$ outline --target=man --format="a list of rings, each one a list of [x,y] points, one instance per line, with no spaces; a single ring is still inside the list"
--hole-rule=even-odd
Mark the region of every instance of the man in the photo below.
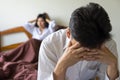
[[[98,4],[95,3],[91,3],[84,7],[81,7],[75,10],[72,14],[70,19],[69,28],[68,28],[65,30],[61,30],[56,32],[49,36],[42,42],[39,54],[39,58],[38,75],[38,80],[92,80],[96,78],[96,77],[100,80],[114,80],[118,78],[119,74],[118,69],[117,54],[116,45],[114,41],[111,38],[110,32],[112,29],[108,15],[104,9]]]

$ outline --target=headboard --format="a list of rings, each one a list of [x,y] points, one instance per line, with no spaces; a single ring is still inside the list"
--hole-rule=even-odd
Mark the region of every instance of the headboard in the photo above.
[[[24,42],[22,42],[13,44],[5,46],[2,46],[1,43],[3,42],[1,38],[6,35],[8,35],[16,33],[21,33],[19,32],[25,33],[29,40],[30,38],[31,40],[32,36],[29,32],[25,30],[23,26],[17,26],[17,27],[6,30],[2,31],[0,31],[0,52],[12,49],[16,48],[18,46]],[[55,32],[56,31],[60,29],[64,29],[68,27],[66,26],[60,25],[56,25],[54,28]]]
[[[22,33],[20,32],[24,33],[25,33],[25,34],[29,39],[32,38],[32,35],[24,29],[25,28],[21,26],[17,26],[17,27],[6,30],[2,31],[0,31],[0,48],[0,52],[8,50],[15,48],[21,44],[24,42],[22,42],[13,44],[5,46],[3,46],[1,45],[2,43],[2,38],[3,36],[12,34],[17,33]]]

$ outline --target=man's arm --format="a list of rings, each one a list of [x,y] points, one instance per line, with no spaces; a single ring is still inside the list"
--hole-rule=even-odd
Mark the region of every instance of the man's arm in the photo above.
[[[54,80],[65,80],[65,79],[67,68],[75,64],[81,60],[82,60],[83,56],[87,54],[83,53],[87,50],[86,49],[82,47],[81,48],[79,43],[77,43],[73,45],[71,43],[71,41],[70,41],[68,46],[61,57],[58,61],[56,66],[54,70],[54,74],[53,77],[54,75]]]
[[[99,70],[101,71],[99,71],[101,76],[98,77],[103,78],[104,78],[104,74],[106,78],[106,79],[103,80],[116,80],[117,79],[119,75],[118,66],[118,61],[117,56],[118,58],[117,53],[117,51],[115,42],[112,40],[111,40],[108,45],[103,45],[102,44],[101,49],[96,49],[97,53],[95,56],[93,53],[92,53],[87,56],[86,59],[87,61],[89,58],[89,60],[98,61],[102,63],[100,66]],[[105,69],[105,65],[104,64],[108,65],[107,66],[107,70],[103,70]],[[92,56],[91,60],[89,57],[89,56]]]
[[[109,66],[107,66],[107,70],[106,73],[109,79],[112,80],[116,80],[119,76],[118,63],[118,58],[117,49],[115,41],[114,40],[111,44],[109,50],[107,47],[103,46],[102,48],[103,52],[103,55],[106,55],[104,56],[107,58],[102,62],[105,63]],[[107,54],[104,54],[104,52],[106,52],[105,53]]]
[[[54,80],[53,77],[53,71],[57,62],[57,58],[55,54],[54,53],[56,52],[52,51],[53,49],[52,44],[50,45],[46,42],[48,42],[48,38],[47,40],[45,39],[44,39],[41,44],[39,54],[39,56],[38,60],[39,58],[38,65],[38,73],[37,80]]]
[[[119,73],[117,65],[118,65],[116,60],[115,63],[110,64],[112,65],[108,65],[107,70],[107,74],[110,80],[114,80],[119,77]]]
[[[67,68],[61,64],[59,63],[58,63],[55,68],[53,73],[54,79],[55,80],[65,80],[65,76]]]

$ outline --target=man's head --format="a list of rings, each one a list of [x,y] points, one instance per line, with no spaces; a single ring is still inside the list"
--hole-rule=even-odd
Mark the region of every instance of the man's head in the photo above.
[[[109,18],[107,13],[99,4],[93,3],[89,3],[87,6],[83,7],[81,7],[77,9],[73,12],[71,16],[69,25],[70,33],[71,37],[75,40],[80,43],[81,46],[89,48],[97,48],[101,46],[106,40],[110,39],[111,35],[110,36],[110,32],[112,29]]]

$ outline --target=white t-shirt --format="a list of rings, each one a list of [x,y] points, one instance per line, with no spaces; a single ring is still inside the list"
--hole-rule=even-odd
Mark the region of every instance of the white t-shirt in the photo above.
[[[64,30],[60,30],[50,35],[42,41],[39,54],[38,69],[38,75],[37,80],[54,80],[53,77],[53,72],[58,60],[59,60],[59,58],[63,55],[65,47],[67,46],[65,45],[68,45],[69,40],[66,36],[66,31]],[[66,73],[65,80],[93,80],[97,75],[100,79],[98,80],[109,80],[107,75],[106,73],[106,69],[107,65],[104,64],[96,61],[79,61],[79,62],[68,68]],[[116,45],[114,41],[115,40],[110,40],[105,44],[108,49],[117,57],[117,52]],[[120,79],[115,79],[118,80]]]
[[[44,29],[43,33],[41,35],[41,32],[39,28],[35,27],[35,25],[31,23],[28,22],[23,25],[24,28],[31,34],[32,34],[32,38],[39,40],[42,40],[46,37],[53,32],[54,32],[54,29],[55,25],[56,25],[54,20],[52,21],[50,21],[48,27],[49,28]]]

